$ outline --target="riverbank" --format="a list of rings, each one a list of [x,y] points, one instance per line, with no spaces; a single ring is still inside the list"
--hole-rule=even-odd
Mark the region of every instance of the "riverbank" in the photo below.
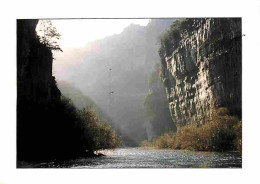
[[[200,125],[196,124],[192,124],[184,126],[177,132],[168,132],[158,137],[154,138],[150,141],[145,140],[141,142],[142,147],[152,147],[160,149],[168,148],[171,149],[185,150],[208,151],[235,151],[242,152],[242,122],[238,118],[234,116],[230,116],[228,110],[225,108],[219,108],[213,116],[207,123]]]
[[[17,168],[39,168],[47,163],[49,164],[53,164],[63,162],[67,162],[65,161],[81,158],[93,158],[105,156],[102,151],[96,151],[92,152],[86,152],[86,153],[76,157],[75,155],[75,157],[59,159],[54,159],[38,161],[17,161]]]

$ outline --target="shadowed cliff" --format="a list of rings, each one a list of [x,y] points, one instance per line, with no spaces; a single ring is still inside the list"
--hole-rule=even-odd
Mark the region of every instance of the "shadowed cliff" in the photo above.
[[[52,46],[40,42],[40,38],[36,34],[35,30],[38,20],[17,20],[17,159],[19,168],[19,161],[25,160],[28,161],[38,161],[47,160],[64,159],[81,156],[94,156],[93,152],[98,149],[115,148],[120,144],[119,140],[115,132],[108,123],[101,123],[96,113],[90,109],[77,109],[70,100],[62,96],[56,85],[55,79],[52,75],[52,65],[53,61]]]

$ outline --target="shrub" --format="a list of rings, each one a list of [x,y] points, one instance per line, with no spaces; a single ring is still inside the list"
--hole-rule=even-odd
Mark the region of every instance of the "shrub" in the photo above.
[[[118,137],[116,133],[112,128],[110,124],[108,123],[101,123],[95,111],[90,109],[85,109],[77,111],[79,116],[80,116],[80,121],[81,125],[80,126],[82,130],[83,128],[82,142],[84,143],[84,147],[90,151],[92,151],[102,149],[108,149],[115,148],[121,145],[121,141]]]
[[[229,110],[227,108],[221,107],[217,109],[215,113],[215,117],[218,116],[228,116],[229,114]]]
[[[235,136],[234,143],[235,149],[241,152],[242,152],[242,123],[240,120],[235,126],[234,124],[234,128]]]
[[[95,112],[91,110],[78,110],[68,98],[63,97],[58,101],[47,106],[43,104],[43,105],[28,103],[27,101],[27,106],[22,108],[19,103],[18,116],[19,125],[18,130],[18,152],[19,160],[44,160],[63,159],[85,155],[87,149],[91,152],[100,149],[114,148],[120,145],[120,141],[115,132],[108,123],[100,123]],[[25,122],[22,127],[20,122]]]
[[[171,25],[170,29],[162,36],[161,41],[161,47],[159,51],[160,55],[164,53],[168,56],[177,48],[181,39],[181,31],[180,26],[181,28],[182,21],[178,20],[177,19],[175,23]]]
[[[179,132],[175,134],[173,133],[166,133],[152,140],[151,144],[147,143],[147,145],[151,145],[154,147],[160,148],[183,149],[202,151],[228,151],[233,150],[242,151],[242,122],[235,116],[230,116],[228,109],[224,108],[218,108],[213,114],[211,118],[205,124],[198,126],[194,124],[183,126]]]
[[[152,143],[147,140],[145,140],[141,142],[141,146],[144,147],[151,147],[152,145],[150,144]]]

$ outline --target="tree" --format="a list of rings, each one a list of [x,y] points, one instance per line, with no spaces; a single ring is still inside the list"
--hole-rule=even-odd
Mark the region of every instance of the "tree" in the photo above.
[[[38,24],[38,31],[37,29],[38,36],[40,40],[40,42],[47,46],[50,49],[54,51],[59,51],[63,52],[59,45],[58,45],[57,41],[61,39],[61,34],[57,32],[57,31],[56,27],[53,26],[51,21],[49,20],[40,20]]]

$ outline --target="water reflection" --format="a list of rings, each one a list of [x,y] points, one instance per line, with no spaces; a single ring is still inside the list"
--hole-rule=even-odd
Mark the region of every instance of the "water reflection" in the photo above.
[[[105,150],[101,152],[107,156],[91,158],[82,158],[65,161],[54,163],[42,163],[36,167],[66,168],[206,168],[242,168],[242,159],[240,154],[234,152],[230,153],[204,152],[191,151],[175,150],[157,150],[153,149],[131,148],[119,148],[121,149],[109,150]]]

